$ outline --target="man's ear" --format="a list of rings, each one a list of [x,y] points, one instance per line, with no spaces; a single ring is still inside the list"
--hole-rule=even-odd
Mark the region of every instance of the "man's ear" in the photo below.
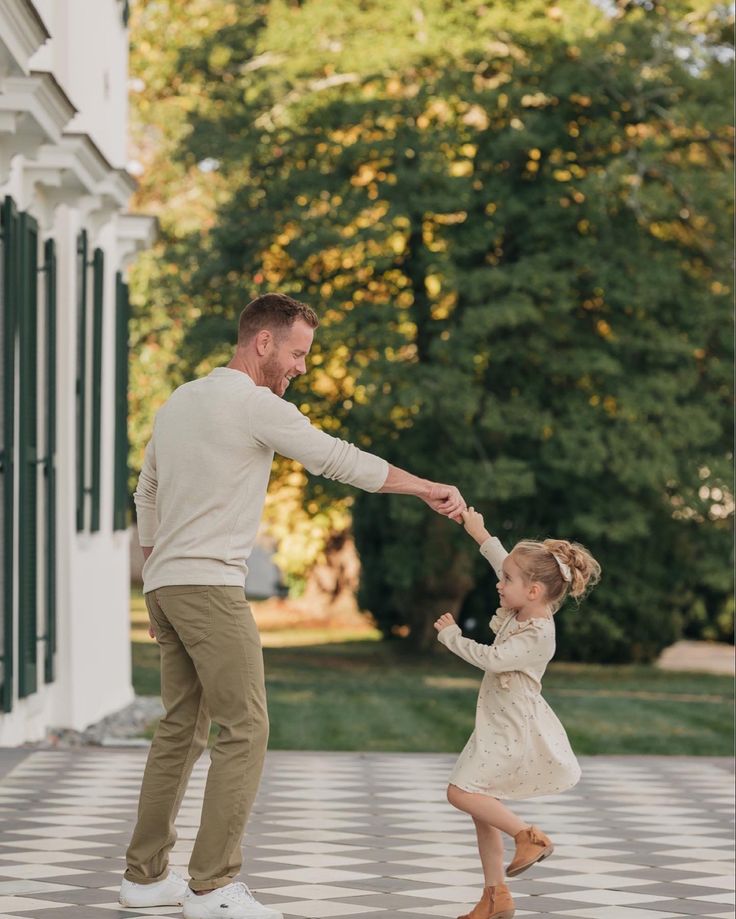
[[[259,331],[255,337],[255,346],[258,356],[264,356],[268,351],[273,339],[272,333],[269,330],[265,329],[260,331]]]

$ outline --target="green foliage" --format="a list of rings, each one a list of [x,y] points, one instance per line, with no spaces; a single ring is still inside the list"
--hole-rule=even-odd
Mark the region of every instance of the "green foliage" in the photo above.
[[[151,285],[164,312],[183,324],[176,371],[184,376],[207,370],[231,346],[237,313],[255,293],[283,289],[317,306],[322,320],[308,377],[296,390],[315,421],[421,476],[457,484],[509,547],[517,538],[552,535],[582,541],[603,564],[604,580],[590,600],[559,615],[559,652],[572,660],[648,660],[681,633],[728,636],[731,432],[730,213],[732,58],[726,53],[727,13],[715,3],[619,3],[611,16],[587,1],[494,3],[330,2],[219,5],[199,0],[198,8],[213,11],[197,44],[169,53],[153,94],[158,111],[174,112],[165,168],[201,192],[204,230],[172,226]],[[495,603],[492,580],[466,537],[409,499],[359,495],[353,507],[354,533],[363,564],[360,598],[387,635],[407,635],[420,648],[433,640],[431,620],[446,608],[486,621]],[[347,492],[318,483],[309,490],[315,510]]]

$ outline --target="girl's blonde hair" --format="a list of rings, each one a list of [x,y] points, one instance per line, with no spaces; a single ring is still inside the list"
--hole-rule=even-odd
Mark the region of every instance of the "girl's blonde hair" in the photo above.
[[[575,598],[580,598],[600,580],[601,567],[588,550],[581,545],[564,540],[547,539],[543,541],[525,540],[518,542],[510,554],[520,569],[524,578],[527,583],[536,582],[542,584],[546,591],[547,598],[555,613],[559,608],[568,594]],[[570,580],[565,580],[561,563],[569,569]]]

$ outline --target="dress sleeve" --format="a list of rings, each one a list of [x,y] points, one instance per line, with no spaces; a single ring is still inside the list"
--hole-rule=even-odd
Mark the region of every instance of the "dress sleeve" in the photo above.
[[[156,508],[157,484],[157,476],[154,437],[152,436],[145,450],[144,460],[134,496],[140,545],[145,548],[154,546],[155,534],[158,527],[158,520]]]
[[[461,630],[458,625],[446,627],[438,635],[438,640],[464,660],[486,672],[500,673],[526,670],[529,666],[536,667],[546,665],[554,654],[554,640],[550,641],[550,634],[546,624],[547,620],[530,620],[517,632],[501,642],[491,645],[484,645],[462,636]]]
[[[484,541],[479,548],[480,553],[492,566],[497,576],[500,577],[502,573],[502,565],[504,560],[508,554],[497,537],[491,537]]]

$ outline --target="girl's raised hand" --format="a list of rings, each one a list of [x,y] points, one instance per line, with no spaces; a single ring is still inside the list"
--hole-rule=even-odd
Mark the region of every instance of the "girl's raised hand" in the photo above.
[[[492,536],[485,527],[483,516],[472,507],[468,507],[462,514],[462,519],[464,527],[467,533],[480,545]]]
[[[453,616],[449,613],[445,613],[437,619],[434,623],[434,627],[438,633],[443,630],[443,629],[456,624]]]

